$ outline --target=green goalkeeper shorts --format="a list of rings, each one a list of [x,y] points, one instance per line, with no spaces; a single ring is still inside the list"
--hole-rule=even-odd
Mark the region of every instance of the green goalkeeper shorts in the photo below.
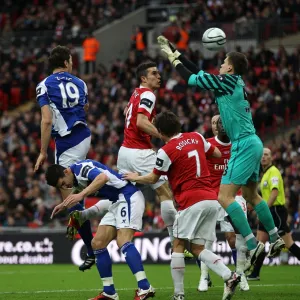
[[[233,142],[231,149],[231,156],[227,166],[224,172],[222,177],[221,184],[225,184],[246,185],[248,181],[259,182],[260,165],[263,152],[263,145],[260,139],[257,135],[253,134]]]

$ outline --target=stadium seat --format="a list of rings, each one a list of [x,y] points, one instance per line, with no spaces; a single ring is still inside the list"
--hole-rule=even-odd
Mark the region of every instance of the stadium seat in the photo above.
[[[259,76],[261,74],[262,70],[262,68],[260,67],[254,67],[254,71],[256,76]]]
[[[5,93],[0,89],[0,100],[1,98],[0,105],[0,109],[4,111],[6,111],[8,108],[8,101],[9,99],[7,94]]]
[[[166,93],[167,90],[164,88],[160,88],[159,91],[159,97],[163,98],[165,93]]]
[[[271,131],[274,133],[278,132],[277,131],[277,119],[276,114],[273,114],[272,118],[273,120],[272,119],[272,124]]]
[[[18,106],[20,104],[21,100],[21,89],[18,87],[12,87],[10,91],[11,95],[10,100],[11,105],[16,106]]]
[[[286,126],[289,126],[290,122],[290,108],[287,107],[285,110],[285,113],[284,122]]]

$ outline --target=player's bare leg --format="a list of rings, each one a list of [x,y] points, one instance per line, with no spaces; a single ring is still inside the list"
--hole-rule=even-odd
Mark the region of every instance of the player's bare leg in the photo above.
[[[173,232],[173,224],[175,220],[175,217],[177,212],[174,206],[173,200],[173,196],[168,184],[168,182],[166,182],[163,184],[155,190],[158,197],[159,197],[161,204],[161,212],[162,218],[166,226],[172,243],[174,239]]]
[[[161,204],[161,212],[162,218],[166,226],[171,240],[171,244],[173,244],[174,237],[173,232],[173,224],[175,220],[175,217],[177,212],[174,206],[173,195],[168,183],[169,182],[166,182],[163,184],[155,190],[160,200]],[[185,249],[184,251],[184,255],[185,259],[191,259],[194,257],[193,256],[189,251]]]
[[[229,184],[221,184],[218,199],[219,202],[226,211],[230,217],[235,227],[238,228],[243,237],[246,241],[247,247],[250,252],[249,258],[247,260],[245,264],[245,271],[248,271],[255,263],[257,259],[260,254],[264,249],[264,245],[256,240],[249,225],[245,215],[240,205],[235,201],[235,197],[240,187],[239,185]],[[243,197],[247,200],[244,196],[243,193]]]
[[[249,181],[246,186],[242,186],[242,191],[244,199],[251,204],[256,212],[259,219],[262,224],[263,224],[269,235],[270,241],[271,242],[268,257],[274,257],[279,255],[281,250],[285,245],[284,240],[279,237],[277,229],[275,226],[274,221],[266,201],[263,200],[257,192],[257,183],[255,182]]]

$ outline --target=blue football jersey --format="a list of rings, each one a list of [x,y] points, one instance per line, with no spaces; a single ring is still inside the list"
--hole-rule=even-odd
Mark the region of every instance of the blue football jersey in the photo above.
[[[134,185],[127,181],[122,179],[122,175],[106,166],[94,160],[86,159],[79,162],[70,166],[70,168],[75,177],[75,187],[81,190],[88,186],[99,174],[104,173],[110,180],[94,195],[104,199],[108,199],[113,202],[118,201],[120,194],[123,194],[126,200],[130,202],[130,197],[138,190]]]
[[[49,105],[52,111],[52,136],[64,136],[71,133],[73,127],[76,125],[81,123],[86,125],[86,114],[83,108],[88,101],[88,94],[87,87],[84,81],[73,75],[67,72],[59,72],[49,76],[37,85],[36,92],[37,100],[40,106]]]

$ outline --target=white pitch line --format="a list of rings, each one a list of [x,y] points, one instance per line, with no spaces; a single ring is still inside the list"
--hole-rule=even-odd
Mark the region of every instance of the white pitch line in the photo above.
[[[71,292],[69,293],[76,292],[84,292],[99,291],[102,289],[100,288],[98,289],[77,289],[57,290],[50,290],[30,291],[18,291],[16,292],[12,291],[0,292],[0,295],[7,294],[33,294],[54,293],[66,293]],[[250,284],[250,287],[287,287],[300,286],[300,284],[260,284],[254,285]],[[136,289],[137,288],[118,288],[115,290],[120,291],[132,291]],[[175,288],[173,287],[165,287],[161,288],[155,288],[155,290],[172,290]],[[223,284],[220,286],[213,286],[213,288],[224,288]],[[195,287],[185,287],[185,289],[195,289]]]

